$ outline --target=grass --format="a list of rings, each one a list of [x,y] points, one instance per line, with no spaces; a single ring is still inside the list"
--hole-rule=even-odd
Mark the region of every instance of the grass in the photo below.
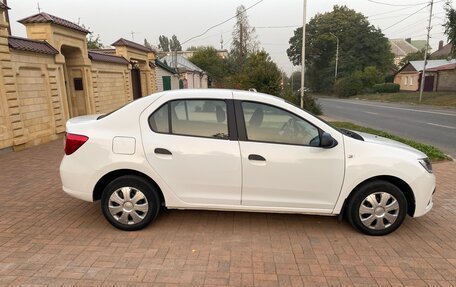
[[[369,133],[375,135],[376,135],[397,141],[408,145],[426,154],[429,158],[433,162],[445,160],[452,160],[447,156],[439,149],[433,146],[421,143],[408,139],[397,136],[383,131],[361,126],[348,122],[341,122],[335,121],[330,123],[337,127],[361,132]]]
[[[419,92],[399,92],[397,93],[384,93],[370,94],[358,95],[354,97],[359,99],[376,101],[385,102],[389,102],[404,103],[422,105],[430,105],[446,107],[456,107],[456,92],[424,92],[421,103],[419,101]]]

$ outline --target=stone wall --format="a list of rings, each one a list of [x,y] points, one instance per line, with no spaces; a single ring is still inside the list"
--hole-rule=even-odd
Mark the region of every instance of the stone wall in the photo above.
[[[449,70],[441,71],[438,72],[438,78],[437,91],[456,91],[456,71],[454,68],[453,70]]]

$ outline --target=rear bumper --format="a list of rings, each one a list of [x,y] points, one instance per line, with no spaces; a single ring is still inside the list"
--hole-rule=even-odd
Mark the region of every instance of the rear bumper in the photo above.
[[[91,181],[96,172],[92,170],[87,166],[82,166],[76,159],[69,156],[64,156],[61,163],[60,168],[60,175],[62,183],[62,187],[64,192],[76,198],[86,201],[93,202],[93,184],[92,186]]]

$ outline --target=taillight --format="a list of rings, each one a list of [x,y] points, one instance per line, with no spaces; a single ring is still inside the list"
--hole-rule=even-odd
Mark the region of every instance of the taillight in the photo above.
[[[86,136],[74,134],[67,133],[66,136],[65,146],[64,150],[66,155],[70,155],[80,148],[88,139],[88,137]]]

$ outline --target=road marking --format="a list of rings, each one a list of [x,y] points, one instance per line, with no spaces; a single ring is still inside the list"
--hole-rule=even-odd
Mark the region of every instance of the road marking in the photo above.
[[[378,115],[378,113],[366,111],[363,112],[370,114],[377,115]]]
[[[344,100],[326,99],[326,100],[330,101],[334,101],[352,104],[356,105],[369,106],[381,108],[391,109],[402,110],[417,112],[435,114],[444,115],[456,117],[456,114],[440,112],[430,111],[419,110],[407,108],[392,107],[388,106],[371,104],[361,103],[356,103],[352,101],[349,102]]]
[[[456,129],[456,127],[449,126],[437,124],[432,123],[428,123],[426,124],[440,127],[452,129]]]

